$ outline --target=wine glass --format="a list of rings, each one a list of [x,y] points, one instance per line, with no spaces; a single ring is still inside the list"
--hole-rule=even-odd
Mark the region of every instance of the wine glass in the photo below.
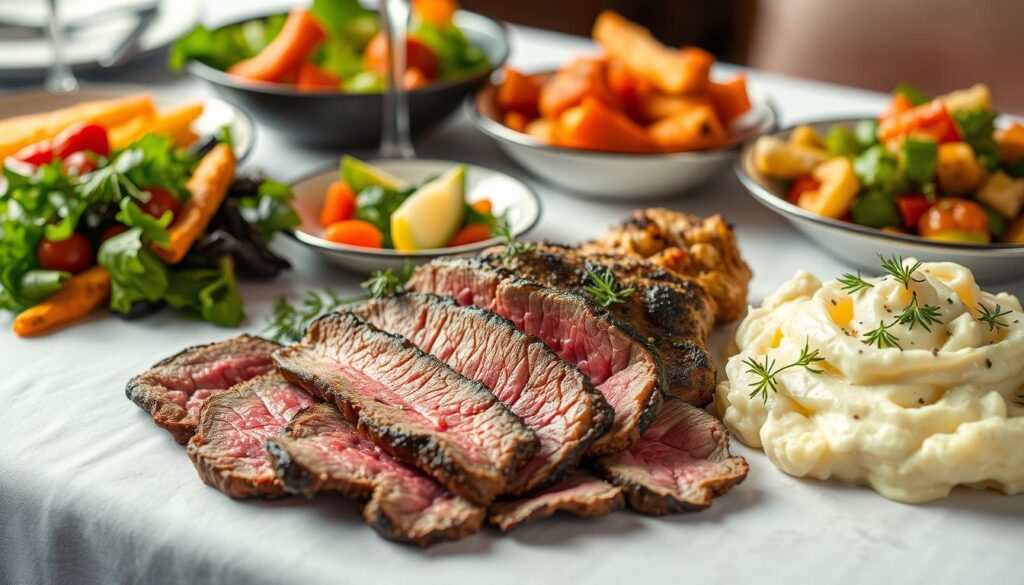
[[[408,95],[404,85],[404,76],[406,68],[406,53],[405,46],[410,16],[410,0],[380,0],[379,9],[383,29],[388,42],[388,71],[387,88],[383,102],[382,136],[380,151],[381,157],[411,159],[416,155],[411,140]]]
[[[58,0],[46,0],[49,14],[47,33],[52,49],[54,60],[44,82],[44,86],[47,91],[54,93],[66,93],[73,92],[79,89],[80,85],[71,68],[66,61],[64,51],[64,29],[59,17]]]

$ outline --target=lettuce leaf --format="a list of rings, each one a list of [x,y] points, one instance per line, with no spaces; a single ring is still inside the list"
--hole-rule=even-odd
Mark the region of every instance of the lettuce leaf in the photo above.
[[[219,260],[217,268],[181,269],[172,271],[169,287],[165,296],[167,303],[178,310],[195,314],[213,324],[226,327],[236,327],[244,318],[243,303],[237,288],[234,272],[233,262],[229,256],[224,256]]]
[[[97,263],[109,271],[112,283],[110,307],[116,311],[124,313],[129,311],[133,302],[140,301],[157,301],[163,298],[168,289],[169,280],[167,267],[150,251],[143,241],[143,231],[136,227],[105,241],[99,248]]]

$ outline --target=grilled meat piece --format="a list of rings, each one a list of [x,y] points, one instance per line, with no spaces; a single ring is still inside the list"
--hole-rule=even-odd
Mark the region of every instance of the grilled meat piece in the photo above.
[[[301,408],[314,404],[316,400],[306,392],[274,373],[250,380],[209,398],[202,406],[197,431],[187,445],[187,452],[202,480],[233,498],[276,497],[284,495],[284,490],[266,456],[263,445],[264,440],[278,434]]]
[[[271,353],[279,347],[276,343],[249,335],[241,335],[224,341],[188,348],[175,355],[161,361],[145,372],[131,379],[126,388],[127,397],[148,413],[157,425],[169,431],[178,443],[185,444],[194,433],[199,419],[199,410],[205,400],[239,383],[270,372],[273,368]]]
[[[723,494],[745,479],[749,467],[743,457],[731,456],[728,447],[728,432],[720,421],[703,410],[675,399],[668,399],[654,423],[647,429],[639,442],[628,450],[596,460],[596,465],[603,477],[624,489],[628,503],[632,508],[645,514],[656,515],[706,508],[711,505],[712,498]]]
[[[633,288],[633,292],[619,301],[608,305],[607,310],[621,321],[628,323],[659,352],[667,380],[666,393],[694,404],[703,405],[712,399],[716,376],[714,363],[705,345],[714,321],[712,301],[702,286],[692,279],[683,279],[654,264],[641,259],[599,253],[583,254],[571,247],[543,244],[531,251],[509,256],[496,249],[486,250],[480,262],[506,269],[517,275],[551,286],[587,295],[586,288],[595,285],[591,278],[611,276],[615,289]]]
[[[580,249],[586,253],[608,253],[645,258],[684,278],[695,278],[708,292],[714,301],[715,318],[721,322],[731,321],[743,316],[746,310],[748,286],[753,273],[741,257],[735,234],[720,215],[702,218],[660,208],[635,211],[632,217],[597,240],[583,245]]]
[[[268,439],[266,447],[286,492],[311,497],[319,491],[337,491],[349,497],[365,500],[363,515],[366,522],[385,538],[425,546],[444,540],[456,540],[478,531],[484,519],[485,510],[447,491],[439,484],[413,467],[396,460],[357,432],[354,426],[345,419],[333,404],[321,403],[302,410],[291,421],[280,436]]]
[[[325,315],[310,325],[302,342],[275,351],[273,359],[284,377],[327,401],[333,401],[344,415],[363,433],[395,457],[423,469],[451,491],[484,506],[505,490],[520,464],[534,455],[539,447],[535,434],[497,400],[484,385],[461,375],[401,337],[383,332],[350,313]]]
[[[433,355],[467,377],[482,382],[508,408],[536,433],[541,446],[536,455],[522,464],[507,489],[508,493],[521,494],[558,480],[574,467],[592,443],[611,426],[613,412],[602,396],[579,370],[563,361],[540,340],[517,330],[513,323],[486,309],[460,306],[448,297],[415,293],[409,293],[396,297],[373,300],[353,310],[358,316],[378,328],[406,337],[425,352]]]
[[[491,310],[508,319],[521,331],[537,336],[565,361],[578,367],[601,393],[615,411],[612,427],[590,447],[590,453],[597,455],[617,452],[633,444],[654,417],[660,404],[664,378],[660,359],[647,340],[633,329],[585,297],[516,277],[512,272],[475,258],[440,259],[420,266],[406,285],[409,290],[452,296],[461,305],[473,305]]]
[[[528,521],[550,517],[557,512],[562,511],[581,517],[594,517],[606,515],[623,508],[623,497],[621,488],[577,470],[564,480],[545,490],[519,500],[498,502],[492,505],[489,511],[488,521],[502,531],[506,532]]]

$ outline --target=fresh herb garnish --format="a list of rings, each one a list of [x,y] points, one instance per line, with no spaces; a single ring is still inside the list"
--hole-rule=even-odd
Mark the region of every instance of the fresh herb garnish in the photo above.
[[[624,303],[629,296],[635,292],[635,287],[620,287],[610,269],[606,269],[601,272],[587,269],[585,275],[591,284],[583,286],[583,291],[590,295],[597,303],[606,308],[614,304],[620,303]]]
[[[903,349],[898,342],[898,338],[887,331],[899,322],[898,318],[891,323],[886,325],[882,319],[877,328],[866,333],[861,342],[870,346],[876,346],[880,349],[889,348],[894,348]]]
[[[521,254],[530,253],[536,250],[536,245],[532,243],[519,243],[507,222],[501,221],[493,229],[493,234],[501,239],[504,245],[504,256],[509,258],[517,256]]]
[[[751,384],[752,390],[749,395],[750,399],[760,394],[765,403],[770,389],[777,394],[777,383],[774,376],[785,370],[796,367],[802,367],[813,374],[821,374],[822,370],[813,368],[812,364],[826,359],[819,356],[819,350],[809,351],[809,341],[805,340],[805,346],[801,351],[799,358],[794,362],[784,366],[776,368],[775,361],[766,355],[762,364],[752,358],[748,358],[741,363],[748,366],[746,372],[755,376],[757,380]]]
[[[846,272],[838,281],[843,284],[842,290],[852,295],[859,292],[875,286],[861,278],[859,271],[858,270],[857,276]]]
[[[908,329],[912,330],[915,325],[919,325],[927,331],[931,331],[929,325],[938,324],[942,323],[938,307],[929,305],[920,306],[918,300],[916,292],[913,292],[910,304],[900,313],[896,317],[896,322],[908,325]]]
[[[1000,327],[1008,327],[1007,323],[999,320],[1002,317],[1011,313],[1011,310],[1002,310],[1001,305],[997,303],[994,310],[991,310],[979,301],[978,306],[980,314],[976,319],[987,324],[990,332]]]
[[[371,298],[379,298],[396,295],[404,292],[404,285],[410,278],[412,274],[413,268],[410,263],[406,263],[401,273],[396,276],[390,268],[373,272],[369,279],[361,283],[361,287],[366,291]]]
[[[904,264],[903,258],[899,256],[895,255],[888,259],[880,255],[879,256],[883,270],[892,276],[908,290],[911,282],[923,282],[925,279],[917,279],[913,278],[913,274],[920,268],[923,263],[922,261],[917,261],[908,268]]]

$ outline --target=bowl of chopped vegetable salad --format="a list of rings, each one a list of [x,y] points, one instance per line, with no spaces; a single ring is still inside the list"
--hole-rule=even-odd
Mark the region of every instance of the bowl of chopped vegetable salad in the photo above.
[[[376,13],[363,7],[357,0],[315,0],[309,8],[296,7],[286,14],[275,13],[210,29],[200,26],[173,44],[168,63],[172,70],[183,69],[210,84],[220,96],[290,139],[303,144],[342,147],[374,146],[380,139],[383,98],[386,88],[387,44]],[[508,59],[509,47],[505,26],[479,14],[458,10],[454,0],[428,0],[415,3],[406,44],[407,69],[402,82],[408,92],[412,131],[421,131],[447,117],[473,89],[482,83]]]
[[[835,255],[870,270],[877,264],[877,254],[893,252],[927,261],[953,261],[970,267],[982,281],[1006,280],[1024,273],[1024,162],[1024,124],[994,111],[987,86],[977,86],[932,98],[905,86],[898,87],[886,112],[876,118],[838,119],[800,124],[763,137],[743,150],[735,168],[742,183],[759,202],[788,219],[793,225]]]

